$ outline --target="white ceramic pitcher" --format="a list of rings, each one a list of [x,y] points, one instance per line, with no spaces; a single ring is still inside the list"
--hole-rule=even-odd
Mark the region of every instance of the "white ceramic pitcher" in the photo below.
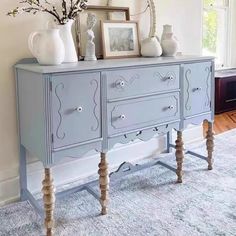
[[[64,60],[65,56],[65,50],[63,42],[59,34],[59,29],[49,29],[45,30],[34,32],[29,36],[28,44],[31,52],[37,59],[40,65],[57,65],[61,64]]]
[[[63,25],[59,25],[55,26],[60,30],[60,35],[62,40],[64,44],[65,50],[65,55],[64,62],[66,63],[70,63],[77,62],[78,60],[78,58],[76,50],[75,45],[72,34],[72,26],[74,22],[73,20],[67,20],[69,21],[65,24]]]

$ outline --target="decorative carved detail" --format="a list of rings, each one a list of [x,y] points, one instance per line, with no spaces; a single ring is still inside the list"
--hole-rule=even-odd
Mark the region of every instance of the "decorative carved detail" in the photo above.
[[[176,73],[175,73],[171,71],[170,71],[165,74],[166,75],[159,73],[161,72],[155,72],[154,75],[154,79],[156,76],[156,78],[161,80],[162,81],[168,81],[167,85],[169,85],[173,83],[174,84],[176,80]],[[171,78],[173,79],[166,79],[168,78],[172,77]]]
[[[192,106],[191,108],[191,105],[189,105],[190,97],[190,79],[189,77],[191,74],[192,73],[190,69],[188,69],[185,73],[185,77],[187,84],[187,91],[186,89],[187,93],[187,97],[185,105],[186,110],[189,110],[187,111],[191,110]]]
[[[212,170],[213,168],[213,159],[214,143],[214,136],[213,127],[213,123],[208,121],[208,129],[206,139],[206,143],[208,155],[207,162],[208,160],[208,170]]]
[[[176,151],[176,156],[177,168],[176,173],[178,177],[177,181],[178,183],[182,183],[182,179],[183,173],[182,168],[184,156],[184,151],[182,135],[182,131],[177,131],[177,135],[176,146],[175,145]]]
[[[96,101],[96,96],[98,91],[99,85],[98,81],[94,79],[90,82],[91,85],[95,84],[96,88],[95,86],[95,90],[93,98],[94,106],[93,113],[96,120],[96,126],[92,126],[91,129],[93,131],[97,131],[99,127],[99,118],[97,117],[97,113],[96,113],[98,106],[97,102]]]
[[[45,168],[45,178],[42,183],[43,185],[43,189],[42,187],[44,205],[45,213],[45,219],[46,235],[48,236],[52,236],[53,234],[54,220],[53,213],[55,205],[55,190],[53,184],[53,180],[52,176],[51,169],[47,168]]]
[[[115,138],[111,138],[113,139],[109,141],[109,148],[112,148],[115,144],[119,143],[122,144],[126,144],[130,142],[132,142],[136,140],[147,141],[158,135],[163,135],[172,130],[173,129],[177,129],[179,128],[179,124],[177,123],[173,123],[173,124],[158,126],[143,130],[140,130],[135,132],[124,134]]]
[[[207,77],[206,84],[207,82],[206,93],[206,99],[207,99],[205,103],[205,106],[208,107],[210,106],[210,102],[211,102],[210,96],[208,92],[209,88],[211,71],[210,67],[206,67],[205,70],[206,74],[207,72]]]
[[[112,172],[109,177],[112,178],[114,178],[122,176],[122,173],[127,172],[134,170],[139,166],[138,164],[134,165],[128,162],[123,162],[116,171]]]
[[[64,85],[63,83],[59,83],[55,88],[55,94],[57,98],[59,103],[59,107],[57,112],[59,116],[59,123],[56,131],[56,135],[58,139],[63,140],[65,137],[65,132],[61,133],[60,134],[60,129],[62,122],[62,116],[61,112],[62,104],[60,97],[58,93],[58,89],[61,88],[61,90],[63,90],[65,86]]]
[[[140,79],[140,75],[139,74],[135,74],[130,77],[132,78],[127,79],[123,76],[122,75],[118,76],[121,78],[117,80],[116,83],[116,88],[120,91],[124,91],[127,87],[131,86],[134,82],[135,81],[139,79]],[[125,82],[125,86],[117,86],[117,83],[118,85],[120,81],[121,82],[123,81]]]
[[[107,213],[108,197],[109,183],[108,166],[106,159],[106,155],[105,153],[101,153],[101,161],[99,164],[99,172],[98,170],[99,177],[99,181],[101,193],[100,201],[102,208],[101,213],[102,215],[106,215]]]

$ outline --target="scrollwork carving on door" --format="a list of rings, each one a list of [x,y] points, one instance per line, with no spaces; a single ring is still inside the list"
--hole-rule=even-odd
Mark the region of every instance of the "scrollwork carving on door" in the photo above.
[[[61,92],[64,88],[65,87],[63,83],[59,83],[55,88],[55,94],[58,100],[59,106],[57,111],[59,118],[59,122],[58,126],[56,130],[56,137],[61,140],[63,140],[64,139],[66,135],[64,134],[66,133],[60,130],[62,122],[62,115],[61,111],[62,105],[61,99],[59,95],[59,90],[61,90]]]
[[[187,83],[187,87],[186,91],[187,93],[187,97],[185,105],[186,110],[189,110],[187,111],[191,110],[192,107],[191,106],[189,103],[190,103],[190,78],[192,71],[191,73],[191,69],[188,69],[185,73],[185,78]]]
[[[205,106],[208,107],[210,106],[211,98],[210,100],[209,89],[210,85],[208,84],[210,84],[210,80],[211,76],[209,75],[211,75],[211,71],[210,67],[206,67],[205,70],[206,74],[207,72],[207,76],[206,85],[207,83],[206,92],[206,99]]]
[[[98,130],[99,126],[99,119],[97,115],[98,111],[98,104],[96,100],[97,92],[98,92],[99,84],[97,80],[93,79],[94,80],[91,80],[90,84],[91,86],[95,85],[95,89],[93,98],[94,106],[93,113],[96,120],[96,125],[91,126],[91,131],[95,131],[94,132]]]

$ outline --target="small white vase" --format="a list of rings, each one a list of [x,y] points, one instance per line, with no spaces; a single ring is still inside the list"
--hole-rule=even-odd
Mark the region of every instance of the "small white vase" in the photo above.
[[[49,30],[45,30],[34,32],[29,36],[28,43],[29,48],[34,57],[38,60],[39,64],[44,65],[57,65],[61,64],[64,60],[65,54],[65,50],[63,42],[59,34],[59,30],[57,29],[47,29]]]
[[[149,37],[151,38],[144,39],[141,44],[141,55],[144,57],[158,57],[162,55],[162,49],[160,44],[156,37]]]
[[[173,31],[173,27],[170,25],[164,25],[163,28],[163,32],[161,40],[161,44],[163,51],[163,55],[166,56],[176,56],[177,53],[179,48],[179,43],[176,37],[174,36]]]
[[[65,50],[65,55],[64,62],[66,63],[70,63],[77,62],[78,60],[78,58],[76,50],[75,45],[72,34],[72,26],[74,22],[73,20],[69,20],[66,24],[62,25],[61,25],[56,26],[58,27],[60,31],[60,35],[62,40],[64,44]]]

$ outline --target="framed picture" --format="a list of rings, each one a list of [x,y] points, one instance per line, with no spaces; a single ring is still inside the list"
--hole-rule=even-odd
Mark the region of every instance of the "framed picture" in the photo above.
[[[94,41],[96,48],[96,56],[98,59],[103,58],[102,44],[101,25],[101,21],[112,20],[119,20],[121,21],[130,20],[130,12],[128,7],[101,6],[89,5],[85,11],[80,14],[79,15],[76,21],[75,26],[75,30],[78,54],[80,59],[83,59],[85,56],[86,48],[87,36],[86,38],[87,24],[87,17],[89,12],[91,12],[95,14],[97,19],[97,23],[93,29],[95,37]]]
[[[103,54],[104,58],[114,58],[131,57],[135,57],[140,56],[140,49],[139,38],[138,23],[133,21],[103,21],[101,25],[102,31],[103,50]]]

